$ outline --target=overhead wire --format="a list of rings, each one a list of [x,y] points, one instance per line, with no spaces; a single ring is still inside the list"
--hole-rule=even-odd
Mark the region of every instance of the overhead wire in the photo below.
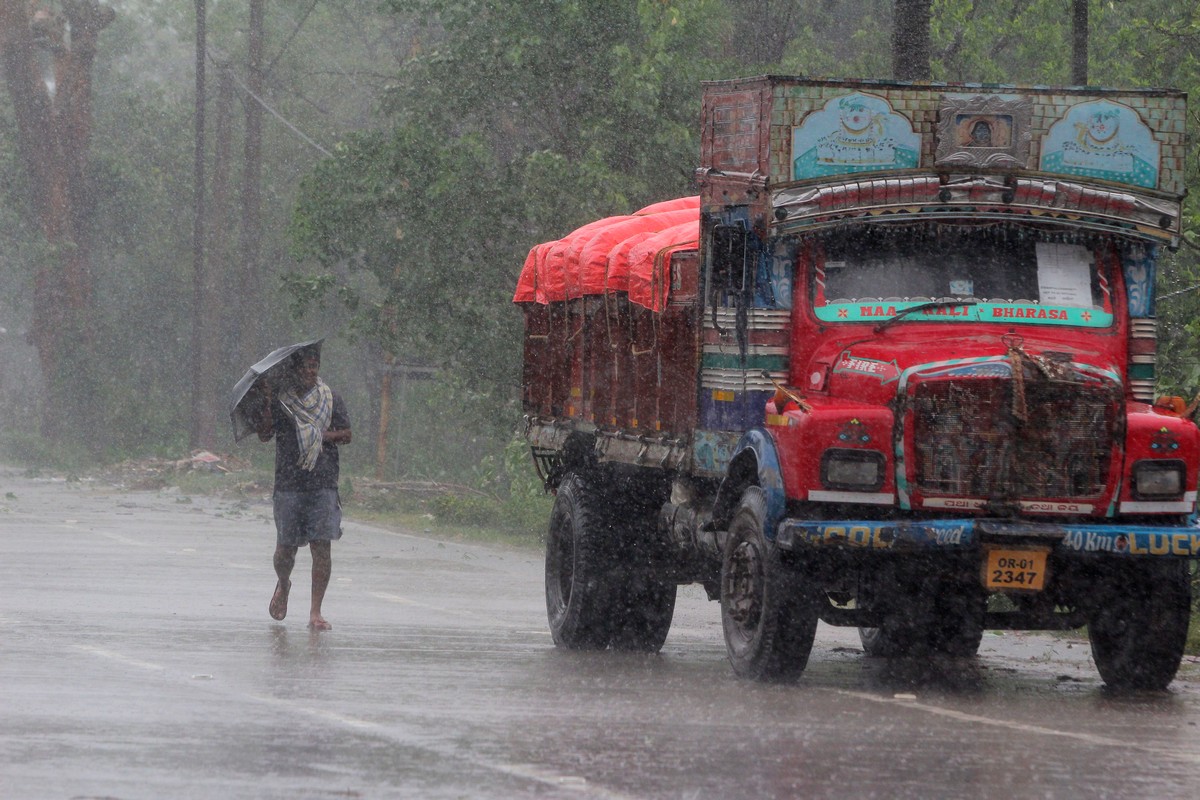
[[[314,140],[302,131],[249,88],[246,84],[228,64],[218,59],[211,50],[207,50],[207,55],[218,67],[227,72],[238,87],[264,110],[273,116],[302,141],[328,158],[333,156],[332,152]]]
[[[227,60],[222,61],[210,50],[206,50],[208,56],[217,67],[227,71],[242,92],[279,121],[298,138],[326,157],[331,157],[333,153],[306,134],[247,86],[232,68]],[[263,71],[263,75],[269,75],[290,46],[301,32],[320,0],[313,0],[300,18],[296,21],[291,32],[278,51]],[[322,113],[326,112],[302,94],[298,95],[306,102],[317,107]],[[351,77],[342,70],[337,72],[347,78]]]

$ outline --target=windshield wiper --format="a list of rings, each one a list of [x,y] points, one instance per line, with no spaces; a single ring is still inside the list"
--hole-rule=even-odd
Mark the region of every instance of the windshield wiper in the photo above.
[[[971,306],[976,305],[978,301],[974,299],[944,299],[922,303],[902,310],[893,316],[875,326],[874,332],[879,333],[892,324],[909,315],[918,312],[934,308],[961,306]]]

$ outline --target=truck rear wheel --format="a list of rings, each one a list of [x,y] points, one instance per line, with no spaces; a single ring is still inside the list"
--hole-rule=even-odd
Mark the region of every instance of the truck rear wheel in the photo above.
[[[677,586],[673,581],[665,582],[647,573],[625,576],[619,588],[614,590],[615,613],[610,621],[610,642],[613,649],[640,652],[658,652],[665,641],[671,625],[676,597]]]
[[[1172,682],[1182,658],[1189,624],[1191,593],[1188,561],[1181,559],[1172,559],[1143,563],[1131,562],[1114,566],[1101,580],[1095,603],[1087,620],[1092,653],[1102,679],[1110,688],[1163,690]]]
[[[781,563],[779,550],[764,538],[765,498],[760,487],[747,488],[734,515],[724,553],[721,571],[721,615],[728,656],[736,674],[741,677],[769,681],[795,680],[805,668],[813,644],[818,618],[816,595],[812,587],[805,585],[801,573]]]
[[[545,590],[549,625],[555,645],[571,649],[602,649],[607,646],[609,638],[608,613],[610,609],[610,594],[605,576],[607,565],[601,526],[602,516],[596,505],[597,494],[579,474],[570,474],[561,483],[552,509],[546,547],[545,570]]]

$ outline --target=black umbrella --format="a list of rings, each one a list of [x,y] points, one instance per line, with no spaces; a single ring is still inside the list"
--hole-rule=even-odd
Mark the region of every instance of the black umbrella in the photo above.
[[[230,415],[233,426],[235,441],[239,441],[256,430],[255,422],[258,416],[262,395],[255,390],[263,380],[269,381],[275,378],[279,372],[277,368],[293,354],[303,350],[312,350],[319,356],[323,338],[294,344],[278,348],[250,367],[240,380],[234,385],[230,398]],[[246,402],[248,398],[253,398],[258,401]]]

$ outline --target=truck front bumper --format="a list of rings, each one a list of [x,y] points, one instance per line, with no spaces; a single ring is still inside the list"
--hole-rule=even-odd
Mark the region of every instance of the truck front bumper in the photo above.
[[[977,549],[986,544],[1019,543],[1049,545],[1059,553],[1102,553],[1131,557],[1200,557],[1200,528],[1179,526],[1069,524],[1038,523],[969,518],[960,519],[879,521],[875,520],[834,520],[815,521],[787,518],[777,527],[775,540],[778,547],[788,551],[802,551],[809,548],[855,551],[890,551],[903,552]]]

